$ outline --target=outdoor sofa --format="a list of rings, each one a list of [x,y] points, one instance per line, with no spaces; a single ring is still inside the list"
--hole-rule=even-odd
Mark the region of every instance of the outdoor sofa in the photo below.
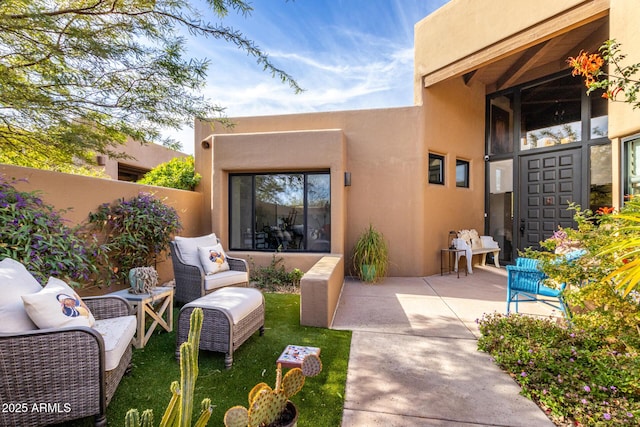
[[[43,426],[93,416],[97,426],[106,426],[106,409],[131,361],[132,351],[132,339],[135,333],[136,323],[130,304],[122,298],[114,296],[80,298],[69,288],[64,288],[60,280],[50,278],[46,286],[42,287],[20,262],[7,258],[0,262],[0,293],[3,297],[0,303],[0,402],[3,406],[0,412],[0,426]],[[49,319],[55,323],[59,318],[67,323],[60,326],[48,326]],[[82,323],[90,319],[96,319],[92,327]]]
[[[175,300],[180,303],[186,304],[218,289],[228,286],[248,286],[249,280],[249,270],[247,262],[242,259],[227,256],[215,234],[212,233],[208,235],[195,237],[186,237],[176,236],[174,241],[170,242],[170,247],[175,280]]]

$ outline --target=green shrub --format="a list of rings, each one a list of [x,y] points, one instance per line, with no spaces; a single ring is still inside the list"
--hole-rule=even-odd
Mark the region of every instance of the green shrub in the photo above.
[[[201,175],[195,172],[194,158],[190,156],[183,158],[174,158],[167,162],[161,164],[157,166],[149,172],[144,175],[138,182],[140,184],[152,185],[185,190],[193,190],[201,179]]]
[[[285,266],[284,259],[273,253],[271,263],[267,266],[256,266],[252,258],[250,258],[251,266],[251,280],[256,287],[267,291],[286,290],[295,291],[300,284],[300,280],[304,274],[300,269],[295,268],[291,271],[287,272]]]
[[[613,425],[638,425],[640,416],[640,386],[637,380],[640,376],[640,355],[637,347],[621,350],[609,344],[607,334],[598,328],[587,329],[569,328],[548,319],[541,319],[519,315],[492,314],[482,318],[479,322],[482,335],[478,342],[478,349],[491,354],[496,363],[510,374],[522,387],[522,394],[536,402],[560,425]]]
[[[0,175],[0,259],[11,258],[21,262],[44,285],[50,276],[61,278],[75,286],[89,282],[96,277],[98,261],[104,257],[104,247],[97,244],[96,240],[86,235],[77,227],[70,227],[62,217],[63,211],[58,211],[43,201],[36,192],[22,192],[14,188],[15,181],[9,182]]]
[[[94,230],[100,232],[106,246],[109,251],[109,262],[108,267],[120,280],[124,281],[130,269],[135,267],[150,266],[156,266],[158,256],[162,253],[166,253],[172,235],[176,233],[182,228],[178,214],[174,208],[164,205],[162,201],[147,193],[140,193],[139,195],[128,200],[121,199],[111,204],[102,204],[96,212],[89,214],[89,222]]]

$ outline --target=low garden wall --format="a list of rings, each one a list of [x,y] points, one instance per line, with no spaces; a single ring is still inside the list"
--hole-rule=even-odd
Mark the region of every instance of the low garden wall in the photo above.
[[[328,255],[323,257],[304,274],[301,280],[300,317],[300,321],[302,325],[328,328],[332,324],[335,313],[344,281],[344,255]]]
[[[203,198],[201,193],[167,188],[143,185],[128,182],[69,174],[1,164],[0,175],[10,181],[15,179],[14,187],[20,191],[38,192],[44,202],[53,206],[58,210],[67,210],[62,215],[73,226],[87,221],[89,213],[95,211],[101,204],[114,202],[119,199],[129,199],[143,192],[151,193],[166,205],[175,208],[184,227],[180,234],[191,236],[201,235],[208,232],[209,220],[204,221],[203,208]],[[163,257],[158,264],[159,282],[163,283],[173,279],[173,272],[170,257]],[[105,293],[105,289],[85,289],[80,293],[89,294],[98,294]]]

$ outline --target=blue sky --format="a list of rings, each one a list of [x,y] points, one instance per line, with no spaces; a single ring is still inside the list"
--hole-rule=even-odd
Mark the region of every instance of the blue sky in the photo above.
[[[262,70],[252,57],[223,41],[190,37],[189,42],[189,54],[194,57],[210,59],[210,68],[204,95],[218,105],[226,108],[226,115],[231,117],[378,108],[413,105],[413,25],[448,1],[441,0],[255,0],[251,3],[254,9],[250,15],[243,16],[232,11],[221,23],[240,31],[268,54],[275,65],[292,75],[305,92],[296,95],[290,87]],[[171,136],[181,141],[186,152],[192,152],[193,130],[186,128],[179,132],[170,132]]]

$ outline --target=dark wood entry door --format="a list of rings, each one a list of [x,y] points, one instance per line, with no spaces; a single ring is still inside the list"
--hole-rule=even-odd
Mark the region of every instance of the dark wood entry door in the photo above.
[[[571,202],[580,202],[581,182],[581,152],[579,148],[529,155],[520,157],[519,166],[519,220],[517,224],[519,242],[517,247],[521,250],[528,247],[539,248],[539,242],[552,236],[559,226],[564,227],[576,226],[573,220],[573,211],[566,210]]]

